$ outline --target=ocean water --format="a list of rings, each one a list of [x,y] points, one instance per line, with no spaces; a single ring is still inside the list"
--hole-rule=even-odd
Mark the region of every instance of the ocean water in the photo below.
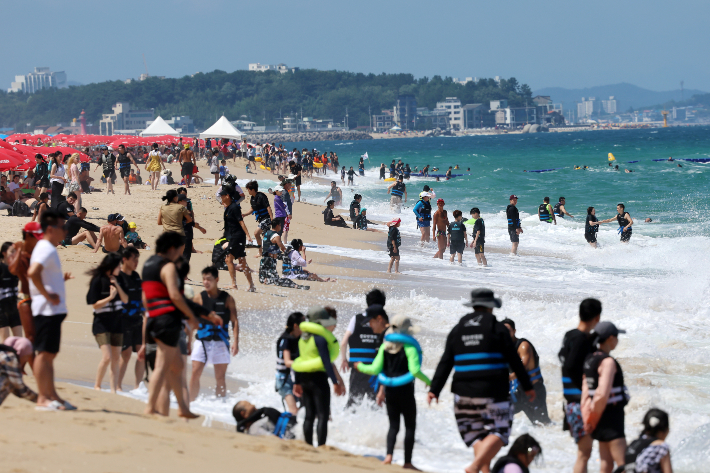
[[[637,437],[643,415],[650,407],[659,407],[671,413],[670,445],[675,472],[700,472],[710,459],[710,244],[708,205],[709,164],[653,162],[652,158],[702,158],[710,155],[710,128],[580,132],[545,134],[286,144],[337,151],[342,165],[356,166],[360,155],[369,152],[365,178],[356,177],[354,188],[343,187],[343,209],[348,207],[354,192],[361,193],[371,219],[385,221],[393,219],[385,184],[378,181],[377,166],[400,158],[414,168],[430,164],[444,169],[457,164],[468,175],[445,182],[415,178],[407,183],[410,199],[401,213],[403,238],[401,278],[386,281],[396,287],[388,296],[387,309],[390,314],[406,313],[425,329],[418,337],[424,350],[424,371],[432,376],[449,330],[468,311],[462,305],[473,287],[491,287],[504,299],[496,316],[513,318],[518,326],[518,335],[529,339],[537,348],[548,393],[548,409],[557,426],[535,427],[520,413],[515,419],[512,437],[529,432],[542,443],[544,462],[531,467],[536,472],[571,472],[577,447],[561,426],[562,398],[558,352],[564,332],[576,326],[579,301],[586,297],[598,297],[604,305],[603,318],[628,331],[613,354],[621,363],[632,398],[626,409],[626,434],[629,441]],[[241,399],[280,408],[280,399],[273,389],[274,344],[288,312],[297,309],[287,299],[270,313],[248,314],[240,322],[247,333],[239,356],[230,364],[229,375],[248,382],[249,387],[231,395],[226,402],[205,396],[194,404],[195,411],[206,414],[210,421],[231,422],[231,405]],[[432,259],[434,244],[420,246],[411,207],[424,184],[431,185],[450,211],[479,207],[486,222],[487,269],[478,269],[472,252],[465,252],[463,267]],[[439,405],[425,405],[426,387],[417,381],[418,425],[414,464],[427,471],[459,471],[472,460],[472,450],[465,447],[456,430],[450,392],[445,388]],[[353,413],[342,410],[346,400],[334,397],[328,443],[357,454],[384,456],[388,421],[383,411],[364,406]],[[600,249],[592,250],[582,237],[587,206],[596,206],[598,218],[614,217],[616,204],[622,201],[636,222],[630,244],[619,244],[616,223],[604,225],[599,233]],[[311,248],[309,252],[356,256],[359,265],[383,272],[389,259],[384,250],[356,251],[341,247],[334,245]],[[505,211],[511,193],[517,194],[523,223],[519,257],[510,257]],[[537,222],[536,211],[544,196],[567,198],[567,210],[578,218],[561,220],[557,226]],[[342,318],[335,335],[341,336],[349,317],[364,307],[363,294],[334,294],[330,302],[338,307]],[[329,191],[327,179],[304,184],[304,199],[321,203]],[[632,174],[611,170],[606,164],[609,151],[615,154],[621,169],[634,169]],[[590,472],[599,468],[596,447],[590,465]],[[564,168],[547,173],[526,173],[522,170]],[[400,438],[394,462],[403,462]],[[373,240],[381,239],[384,248],[385,235],[373,234]],[[573,170],[574,165],[592,167],[588,170]],[[642,223],[649,216],[654,223]]]

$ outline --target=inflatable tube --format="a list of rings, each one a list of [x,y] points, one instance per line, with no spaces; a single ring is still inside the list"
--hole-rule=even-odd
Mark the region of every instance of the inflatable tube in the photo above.
[[[299,339],[299,347],[301,355],[295,359],[292,365],[293,370],[299,372],[316,372],[324,369],[323,363],[315,347],[315,340],[312,338],[305,342]],[[335,361],[340,354],[340,348],[336,338],[332,333],[319,324],[310,322],[302,322],[299,326],[302,331],[325,338],[328,343],[329,354],[331,361]],[[316,352],[316,356],[312,356],[307,359],[302,356],[307,352],[303,348],[304,343],[313,343],[313,348]]]
[[[383,180],[385,181],[396,181],[396,178],[387,178],[385,179]]]
[[[387,387],[396,387],[405,385],[412,382],[416,379],[410,372],[403,375],[392,378],[380,373],[378,376],[378,382]],[[416,349],[419,356],[420,365],[422,361],[422,353],[421,348],[416,339],[408,335],[393,333],[385,336],[385,342],[401,343],[405,345],[412,346]]]
[[[478,219],[471,218],[463,222],[466,225],[475,225],[475,223]]]
[[[668,161],[667,159],[654,159],[651,161],[657,162]]]
[[[561,169],[565,169],[563,168],[554,168],[550,169],[536,170],[523,171],[526,172],[533,173],[537,173],[548,172]],[[580,168],[574,168],[577,169],[582,169]]]
[[[313,163],[313,167],[317,168],[321,168],[323,167],[323,163],[319,163],[315,162]]]
[[[444,178],[447,176],[444,174],[430,174],[426,177],[430,177],[437,178],[435,177]],[[471,174],[452,174],[451,176],[452,178],[465,176]],[[424,177],[422,173],[419,173],[415,174],[411,174],[412,176],[419,177]]]
[[[258,162],[262,162],[262,157],[258,156],[256,158],[255,156],[255,161]]]
[[[637,163],[640,161],[636,160],[634,161],[629,161],[627,162],[628,164],[633,163]]]

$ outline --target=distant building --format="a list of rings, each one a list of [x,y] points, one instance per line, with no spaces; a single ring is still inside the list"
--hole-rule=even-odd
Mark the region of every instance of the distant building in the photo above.
[[[255,126],[257,126],[256,122],[254,122],[243,120],[237,120],[235,121],[231,121],[232,125],[233,125],[240,131],[253,131]]]
[[[679,108],[673,107],[673,108],[670,115],[671,115],[671,119],[680,121],[682,120],[686,120],[687,116],[687,109],[685,108]]]
[[[493,100],[495,101],[490,101],[490,109],[492,110],[506,109],[508,106],[507,100]]]
[[[554,104],[550,96],[536,96],[532,99],[537,110],[536,113],[540,124],[543,120],[549,123],[558,123],[560,120],[559,116],[563,116],[562,104]],[[545,118],[549,116],[549,120]],[[565,121],[563,117],[561,121]]]
[[[15,80],[11,85],[7,92],[22,92],[31,94],[46,88],[67,88],[67,77],[65,72],[51,72],[48,67],[35,67],[33,72],[26,75],[21,75],[15,76]]]
[[[610,96],[608,100],[601,100],[603,111],[608,114],[616,114],[617,112],[617,101],[616,101],[614,96]]]
[[[505,124],[510,128],[516,128],[521,127],[527,124],[533,124],[538,123],[537,118],[537,111],[535,107],[529,107],[511,108],[509,107],[504,109],[505,115]]]
[[[296,118],[290,117],[284,117],[282,127],[283,131],[288,132],[294,132],[298,130],[298,121]]]
[[[461,85],[465,85],[470,82],[478,83],[478,78],[476,77],[467,77],[463,80],[459,80],[458,78],[454,78],[452,81]]]
[[[449,115],[449,127],[453,130],[459,130],[463,129],[463,116],[461,108],[461,101],[455,97],[447,97],[444,102],[437,102],[436,109],[448,111]]]
[[[119,132],[129,132],[121,134],[130,134],[130,132],[135,130],[142,131],[147,127],[148,122],[152,122],[155,118],[154,109],[142,110],[131,110],[130,104],[126,102],[119,102],[113,108],[113,113],[103,114],[100,121],[99,130],[100,134],[109,136]]]
[[[494,127],[496,126],[495,119],[495,113],[493,113],[483,104],[468,104],[462,107],[463,117],[463,129],[476,129]]]
[[[195,133],[195,129],[193,121],[189,116],[177,116],[179,117],[172,116],[169,120],[165,120],[167,124],[177,131],[182,134],[190,134]],[[146,124],[150,125],[151,121]]]
[[[429,110],[427,107],[419,107],[416,112],[417,117],[416,119],[417,129],[434,129],[438,128],[444,130],[448,129],[450,127],[449,122],[449,115],[448,111],[440,109]]]
[[[300,68],[296,67],[289,67],[285,64],[281,63],[277,65],[272,65],[256,63],[249,63],[248,68],[249,71],[263,72],[267,71],[272,70],[279,72],[283,74],[289,72],[293,73],[297,72]]]
[[[405,94],[398,96],[394,109],[393,120],[398,126],[404,130],[415,130],[416,118],[417,104],[415,96],[412,94]]]
[[[140,74],[139,79],[139,81],[144,81],[150,78],[165,79],[165,76],[152,76],[146,73],[142,74]],[[132,82],[132,79],[128,79],[130,80],[125,81],[125,83],[129,83]]]
[[[590,118],[594,115],[598,115],[602,109],[601,101],[597,101],[595,97],[589,97],[586,101],[583,96],[582,99],[577,105],[577,113],[578,119]]]
[[[372,115],[372,126],[373,132],[380,133],[388,130],[392,128],[395,124],[393,120],[393,110],[383,110],[382,114]]]

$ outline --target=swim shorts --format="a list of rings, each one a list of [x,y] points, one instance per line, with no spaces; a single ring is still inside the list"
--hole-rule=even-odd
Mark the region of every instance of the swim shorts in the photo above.
[[[475,245],[474,250],[474,254],[484,254],[484,243],[479,243]]]
[[[121,177],[124,178],[126,178],[130,176],[130,170],[131,170],[130,166],[125,166],[127,167],[122,167],[119,169]]]
[[[183,331],[182,323],[178,312],[169,313],[154,317],[149,317],[147,321],[146,332],[155,339],[159,340],[165,344],[172,347],[177,347],[181,332]]]
[[[33,317],[35,332],[34,350],[38,353],[45,352],[55,354],[59,352],[61,337],[61,325],[67,314],[56,314],[58,315],[45,316],[41,315]]]
[[[236,258],[241,258],[246,256],[246,250],[245,252],[246,244],[246,236],[243,232],[237,236],[231,239],[227,248],[227,252]]]
[[[275,383],[275,388],[276,392],[278,392],[282,399],[289,395],[293,395],[293,388],[294,382],[290,372],[287,374],[280,372],[276,372]]]
[[[450,254],[453,255],[457,253],[463,253],[466,245],[464,241],[459,241],[461,242],[451,242],[450,247]]]
[[[584,423],[581,412],[581,403],[570,402],[565,405],[564,410],[565,415],[564,430],[569,430],[571,435],[576,443],[587,434],[584,429]]]
[[[621,404],[608,404],[605,409],[595,429],[592,433],[592,438],[600,442],[608,442],[625,436],[624,430],[625,428],[625,418],[624,409]]]
[[[143,335],[142,332],[142,326],[143,318],[139,316],[132,316],[128,317],[124,317],[123,328],[123,338],[122,351],[124,351],[132,348],[133,352],[138,352],[138,350],[142,344]]]
[[[258,221],[258,225],[262,232],[266,232],[270,230],[271,228],[271,218],[268,217]]]
[[[209,341],[195,340],[192,347],[191,360],[200,362],[206,364],[227,364],[231,361],[228,345],[222,341]]]
[[[508,232],[509,230],[510,241],[513,243],[518,243],[519,241],[519,236],[516,231],[516,229],[510,230],[509,228]]]
[[[504,445],[508,444],[513,418],[513,407],[509,401],[496,402],[493,398],[473,398],[455,395],[454,400],[454,412],[461,437],[467,446],[471,446],[477,441],[482,440],[489,435],[494,435],[501,439]]]
[[[21,322],[17,304],[17,298],[13,296],[0,300],[0,328],[21,326]]]
[[[597,242],[597,238],[596,233],[585,233],[585,240],[589,243],[593,243]]]
[[[418,221],[417,219],[417,228],[429,228],[431,224],[431,222],[430,220]]]
[[[629,242],[632,235],[632,229],[630,229],[626,231],[621,232],[620,241],[623,242]]]
[[[184,177],[188,175],[192,175],[193,173],[193,163],[190,161],[186,162],[183,162],[181,166],[181,176]]]
[[[396,257],[400,256],[400,253],[398,248],[396,253],[395,251],[394,253],[394,247],[390,248],[388,248],[390,258],[391,257]]]

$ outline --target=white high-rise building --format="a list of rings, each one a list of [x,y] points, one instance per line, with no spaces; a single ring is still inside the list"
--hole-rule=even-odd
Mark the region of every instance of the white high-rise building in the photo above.
[[[446,97],[445,102],[437,102],[436,109],[439,110],[445,110],[449,115],[449,125],[452,130],[463,130],[463,116],[461,104],[461,101],[455,97]]]
[[[15,92],[34,93],[42,89],[49,88],[63,88],[67,87],[67,78],[66,73],[62,71],[58,72],[51,72],[48,67],[35,67],[33,72],[26,75],[21,75],[15,76],[15,81],[11,85],[7,92]]]

